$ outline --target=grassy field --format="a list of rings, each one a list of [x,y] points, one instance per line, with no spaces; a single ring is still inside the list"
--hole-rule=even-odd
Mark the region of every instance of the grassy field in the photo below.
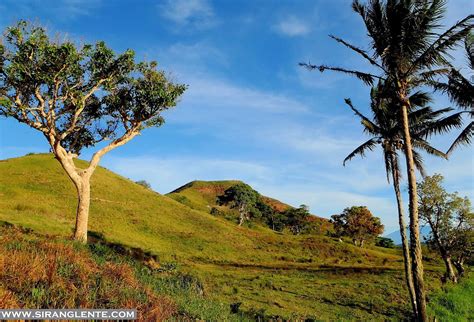
[[[224,312],[230,312],[230,306],[237,307],[253,316],[311,317],[322,320],[343,319],[404,319],[409,308],[403,280],[402,261],[399,251],[375,247],[361,248],[321,235],[294,236],[276,233],[264,227],[238,227],[230,221],[210,215],[207,206],[215,193],[199,194],[197,189],[187,189],[186,202],[180,199],[179,190],[167,197],[149,190],[103,168],[98,168],[92,179],[92,198],[90,220],[90,229],[94,235],[102,236],[108,242],[141,249],[153,255],[160,267],[174,267],[182,274],[191,274],[203,283],[203,295],[209,303],[222,302]],[[31,229],[40,234],[64,237],[70,236],[74,223],[76,200],[74,188],[55,159],[49,153],[0,161],[0,220]],[[429,291],[439,290],[439,277],[442,271],[437,261],[426,262]]]
[[[463,278],[458,285],[448,285],[432,295],[430,301],[428,308],[431,316],[436,316],[439,321],[450,321],[455,322],[470,321],[474,321],[474,276],[471,272],[471,274]]]

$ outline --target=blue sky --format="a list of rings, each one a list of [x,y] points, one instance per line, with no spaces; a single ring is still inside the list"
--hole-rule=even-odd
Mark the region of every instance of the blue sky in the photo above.
[[[139,59],[155,60],[174,80],[190,85],[177,107],[165,114],[166,122],[162,128],[148,130],[128,144],[106,155],[100,164],[134,180],[146,179],[156,191],[166,193],[191,180],[241,179],[261,192],[293,205],[308,204],[314,214],[327,217],[351,205],[367,205],[385,224],[387,233],[397,229],[396,208],[391,186],[386,181],[380,150],[375,151],[366,158],[355,160],[343,167],[342,162],[345,156],[366,139],[357,120],[342,102],[348,96],[360,109],[366,111],[369,89],[358,81],[339,74],[309,72],[297,66],[298,62],[328,63],[363,69],[365,62],[328,38],[327,34],[335,34],[349,41],[367,47],[367,41],[361,21],[352,11],[349,0],[287,1],[229,1],[191,0],[158,1],[78,0],[0,0],[0,25],[2,29],[20,19],[27,19],[44,25],[51,34],[65,34],[81,43],[103,40],[118,52],[134,48]],[[474,197],[472,147],[463,147],[448,161],[425,158],[428,173],[441,173],[446,176],[446,188]],[[12,120],[0,119],[0,159],[24,155],[29,152],[47,152],[48,147],[43,137],[37,132]],[[450,0],[445,24],[449,25],[474,10],[473,0]],[[447,148],[454,135],[432,140],[441,149]],[[443,107],[451,105],[445,98],[437,96],[434,106]],[[454,53],[458,66],[464,64],[462,54]],[[93,150],[86,150],[81,157],[89,158]]]

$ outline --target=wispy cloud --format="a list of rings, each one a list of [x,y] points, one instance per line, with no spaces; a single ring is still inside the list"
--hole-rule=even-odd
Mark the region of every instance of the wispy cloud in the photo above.
[[[110,169],[134,180],[139,180],[144,179],[151,183],[152,187],[161,193],[167,193],[188,182],[195,180],[227,180],[238,179],[253,182],[264,180],[269,176],[271,171],[266,166],[253,162],[229,159],[189,157],[169,158],[162,158],[150,156],[122,157],[115,157],[111,156],[103,161],[103,165]]]
[[[307,23],[300,19],[295,16],[288,16],[277,23],[274,28],[277,32],[283,35],[291,37],[300,36],[308,34],[310,31],[310,27]]]
[[[96,11],[102,4],[102,0],[46,0],[42,1],[28,0],[4,0],[0,6],[0,8],[7,12],[12,12],[16,19],[17,18],[25,19],[28,17],[34,17],[44,13],[47,16],[56,20],[65,20],[76,19],[82,16],[90,15]]]
[[[216,21],[213,8],[207,0],[168,0],[166,3],[158,5],[158,9],[162,17],[163,17],[173,22],[176,26],[181,27],[189,26],[194,28],[205,29],[214,25]]]

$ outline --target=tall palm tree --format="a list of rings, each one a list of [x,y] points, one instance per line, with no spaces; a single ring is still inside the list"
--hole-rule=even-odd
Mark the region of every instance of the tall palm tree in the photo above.
[[[359,146],[345,158],[343,164],[357,156],[364,157],[368,150],[372,151],[377,145],[382,147],[388,183],[391,177],[397,203],[400,232],[401,236],[405,270],[405,276],[413,312],[417,312],[416,296],[411,269],[411,264],[402,198],[400,191],[400,183],[401,173],[399,165],[399,152],[402,148],[403,142],[403,129],[390,101],[380,96],[382,83],[371,90],[371,107],[372,119],[365,116],[357,109],[353,105],[349,99],[344,100],[347,104],[361,120],[365,133],[370,134],[370,139]],[[430,135],[444,132],[461,125],[461,112],[444,117],[442,116],[453,109],[448,108],[435,111],[425,105],[431,101],[427,93],[417,92],[410,96],[411,108],[409,115],[409,121],[410,131],[414,148],[413,153],[416,167],[424,177],[425,172],[421,156],[417,150],[421,150],[429,154],[445,158],[445,154],[430,145],[426,140]]]
[[[473,136],[474,136],[474,121],[472,121],[474,117],[474,34],[470,33],[465,40],[464,45],[468,62],[468,69],[470,69],[471,75],[471,80],[464,76],[458,69],[452,68],[448,77],[448,81],[446,83],[438,82],[434,82],[434,86],[436,90],[446,93],[450,98],[456,104],[469,115],[471,121],[453,142],[447,153],[449,154],[457,147],[462,144],[470,144]]]
[[[403,146],[408,177],[410,228],[410,247],[414,285],[416,293],[417,311],[417,318],[421,321],[427,321],[425,290],[423,276],[422,252],[419,231],[418,204],[416,182],[415,164],[409,127],[408,112],[410,108],[409,91],[414,90],[419,86],[427,84],[437,76],[449,74],[449,51],[456,47],[459,42],[467,36],[473,27],[474,15],[469,15],[442,33],[438,33],[445,10],[445,0],[370,0],[364,5],[358,0],[353,0],[352,7],[355,12],[361,16],[370,38],[370,51],[366,51],[335,36],[330,37],[362,56],[376,72],[358,71],[340,67],[305,63],[299,64],[312,70],[316,69],[322,72],[329,70],[341,72],[355,76],[369,85],[373,85],[375,80],[381,80],[395,88],[392,94],[394,101],[403,129]]]

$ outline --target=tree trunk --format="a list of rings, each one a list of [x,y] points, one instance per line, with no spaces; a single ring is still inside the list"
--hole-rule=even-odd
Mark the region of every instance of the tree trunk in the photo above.
[[[78,202],[76,217],[76,222],[75,226],[74,239],[82,243],[87,243],[88,219],[89,215],[90,199],[90,181],[87,177],[82,179],[82,182],[77,186]]]
[[[458,273],[458,276],[461,277],[464,275],[465,271],[463,264],[463,260],[462,259],[460,260],[458,259],[453,261],[453,265],[454,265]]]
[[[404,259],[405,276],[407,285],[409,291],[410,299],[414,316],[417,317],[417,309],[415,289],[414,290],[412,271],[411,261],[408,240],[406,232],[406,227],[404,215],[404,211],[402,198],[400,190],[398,176],[394,167],[395,162],[393,154],[390,154],[391,158],[392,168],[392,180],[397,202],[399,221],[400,232],[402,243],[402,251]]]
[[[402,104],[402,120],[404,135],[404,148],[406,160],[406,165],[408,174],[409,202],[410,226],[410,247],[412,263],[413,281],[414,283],[417,307],[418,320],[423,322],[427,321],[426,303],[423,273],[422,252],[419,231],[418,204],[417,188],[415,166],[412,149],[411,136],[409,131],[408,108],[408,102],[403,94],[401,98]]]
[[[243,205],[242,204],[239,208],[239,222],[238,226],[242,226],[243,223],[245,219],[245,206]]]
[[[454,269],[452,261],[450,257],[445,255],[442,255],[444,263],[445,261],[446,271],[446,278],[454,283],[457,283],[457,278]]]

